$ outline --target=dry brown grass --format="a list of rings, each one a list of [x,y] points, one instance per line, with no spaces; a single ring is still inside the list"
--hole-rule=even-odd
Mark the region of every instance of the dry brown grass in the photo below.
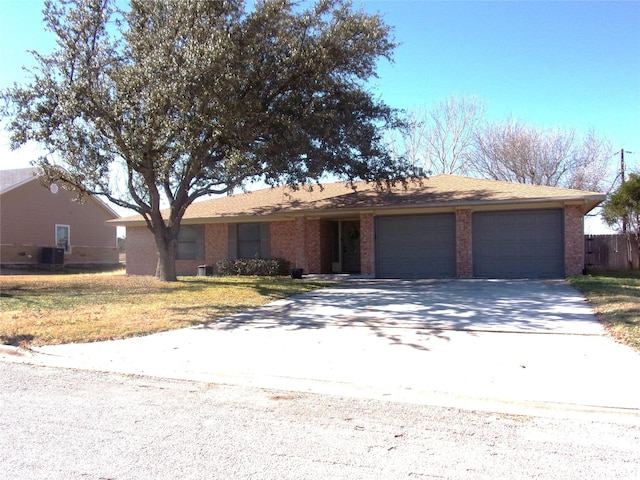
[[[611,335],[619,341],[628,345],[640,351],[640,272],[629,271],[627,272],[603,272],[571,278],[570,282],[586,296],[599,318]]]
[[[120,272],[62,275],[0,275],[0,343],[25,346],[106,340],[147,334],[211,322],[228,315],[278,299],[327,285],[327,283],[294,280],[284,277],[271,278],[257,277],[186,277],[175,283],[162,283],[151,277],[128,276]]]

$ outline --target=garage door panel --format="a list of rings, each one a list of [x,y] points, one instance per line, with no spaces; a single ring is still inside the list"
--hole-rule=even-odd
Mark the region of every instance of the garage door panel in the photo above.
[[[376,273],[379,278],[446,278],[455,276],[455,218],[453,214],[436,214],[430,215],[376,217]]]
[[[546,210],[495,212],[474,212],[472,223],[473,239],[473,254],[474,276],[490,277],[523,278],[527,277],[544,278],[564,277],[564,254],[563,215],[560,209]]]

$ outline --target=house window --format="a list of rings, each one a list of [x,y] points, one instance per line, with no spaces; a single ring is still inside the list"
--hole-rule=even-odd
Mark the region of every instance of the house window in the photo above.
[[[178,236],[178,241],[176,259],[181,260],[200,260],[204,258],[204,238],[202,226],[181,226]]]
[[[63,248],[66,254],[71,252],[70,241],[70,225],[65,225],[55,224],[55,243],[57,248]]]
[[[270,234],[269,223],[244,223],[240,224],[229,224],[229,241],[228,258],[269,258],[270,252]]]
[[[261,224],[257,223],[249,223],[247,224],[238,224],[238,258],[261,258]]]

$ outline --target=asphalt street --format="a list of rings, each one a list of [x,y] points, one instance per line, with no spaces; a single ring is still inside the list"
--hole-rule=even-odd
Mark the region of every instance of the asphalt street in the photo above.
[[[420,478],[470,479],[640,479],[640,399],[634,373],[640,370],[639,354],[609,339],[581,295],[563,282],[517,281],[384,282],[360,281],[287,299],[204,326],[117,341],[47,346],[25,351],[5,346],[0,355],[0,479],[387,479]]]
[[[46,479],[120,480],[129,479],[392,479],[415,478],[478,479],[640,479],[640,426],[579,418],[569,419],[502,414],[377,400],[168,379],[0,362],[0,478],[9,480]]]

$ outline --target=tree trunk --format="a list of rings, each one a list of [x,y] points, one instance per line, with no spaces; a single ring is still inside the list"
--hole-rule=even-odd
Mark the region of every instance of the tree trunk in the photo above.
[[[171,282],[177,281],[176,269],[175,264],[177,249],[177,239],[166,239],[161,235],[156,235],[156,241],[158,252],[158,261],[156,271],[156,276],[160,281]]]

